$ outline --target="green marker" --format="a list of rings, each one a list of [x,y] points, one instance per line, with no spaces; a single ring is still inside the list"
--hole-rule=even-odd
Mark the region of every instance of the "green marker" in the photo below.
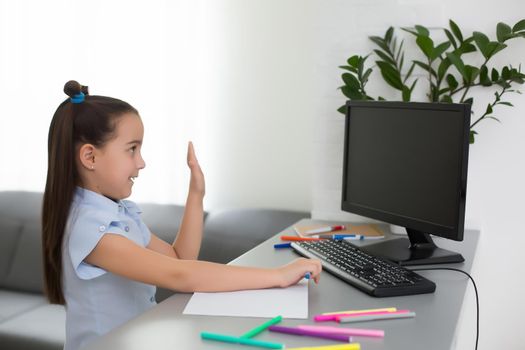
[[[252,329],[246,333],[241,336],[241,338],[251,338],[268,328],[270,326],[278,323],[282,320],[282,316],[278,316],[274,318]]]
[[[274,349],[283,349],[285,348],[284,344],[261,341],[247,338],[236,337],[227,335],[205,332],[201,332],[201,338],[205,339],[225,342],[230,343],[244,344],[245,345],[259,347]]]

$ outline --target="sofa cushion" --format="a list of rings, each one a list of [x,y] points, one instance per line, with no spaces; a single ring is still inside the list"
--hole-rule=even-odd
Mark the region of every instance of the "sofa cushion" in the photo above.
[[[41,222],[41,216],[43,193],[41,192],[15,191],[0,191],[0,213],[4,216],[26,223],[27,222]]]
[[[179,229],[184,212],[184,206],[168,204],[161,204],[145,203],[141,204],[137,204],[142,211],[141,216],[143,221],[147,225],[151,232],[155,234],[167,242],[172,243]]]
[[[40,223],[28,222],[23,225],[17,244],[15,248],[10,267],[4,283],[5,288],[27,292],[34,292],[43,293],[43,267],[42,258],[41,235],[41,228]]]
[[[20,232],[22,228],[22,225],[20,221],[9,218],[8,217],[0,216],[0,286],[4,286],[6,276],[7,276],[12,263],[13,258],[15,249],[20,236]]]
[[[309,213],[303,212],[268,209],[232,209],[211,212],[205,221],[204,236],[199,257],[200,260],[212,261],[222,263],[227,263],[241,255],[299,220],[303,218],[309,217]]]
[[[14,350],[19,349],[59,350],[63,349],[65,338],[65,308],[60,305],[45,304],[21,314],[20,315],[0,324],[0,341],[2,348]]]
[[[5,321],[17,315],[27,311],[41,305],[47,304],[45,297],[41,294],[35,294],[15,292],[2,289],[0,289],[0,324]]]

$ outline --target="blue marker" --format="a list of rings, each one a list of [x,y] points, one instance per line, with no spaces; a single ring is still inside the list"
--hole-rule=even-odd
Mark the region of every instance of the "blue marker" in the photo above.
[[[310,272],[307,272],[304,277],[307,281],[308,280],[311,278]]]
[[[275,244],[274,247],[275,249],[290,248],[291,248],[291,243],[283,243],[281,244]]]

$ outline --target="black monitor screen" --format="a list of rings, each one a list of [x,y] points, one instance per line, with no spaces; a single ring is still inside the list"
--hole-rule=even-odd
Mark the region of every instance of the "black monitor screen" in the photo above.
[[[462,241],[465,204],[470,109],[468,105],[458,104],[416,103],[363,101],[349,101],[347,105],[347,115],[345,135],[345,148],[342,209],[348,211],[416,230]]]

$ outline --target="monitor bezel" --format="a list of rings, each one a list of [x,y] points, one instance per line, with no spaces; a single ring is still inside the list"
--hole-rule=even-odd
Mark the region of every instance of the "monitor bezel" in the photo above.
[[[349,212],[396,225],[457,241],[463,241],[466,198],[467,175],[471,109],[469,104],[447,103],[400,102],[386,101],[347,101],[346,106],[343,169],[342,205],[341,206],[343,211]],[[457,220],[454,227],[446,226],[406,217],[389,213],[376,209],[357,205],[350,202],[346,197],[346,183],[348,168],[348,151],[352,107],[382,108],[399,109],[415,109],[430,110],[453,111],[460,112],[463,117],[463,141],[461,146],[458,150],[460,158],[458,193]]]

